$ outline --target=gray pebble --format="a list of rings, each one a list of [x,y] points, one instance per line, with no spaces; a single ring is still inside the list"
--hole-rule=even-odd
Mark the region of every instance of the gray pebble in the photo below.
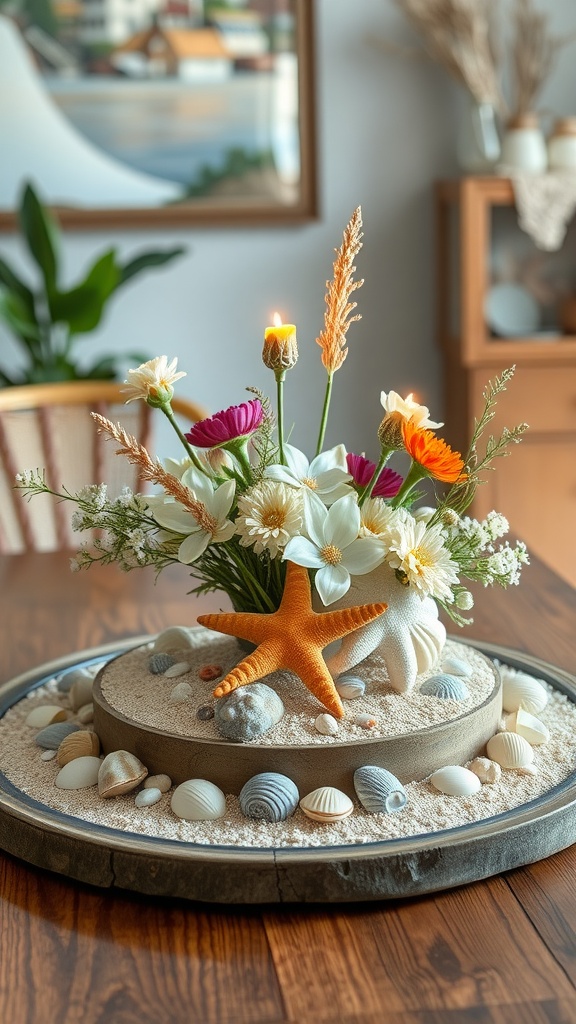
[[[74,683],[79,681],[83,682],[87,679],[94,679],[94,673],[84,668],[72,668],[58,677],[57,684],[58,691],[64,693],[68,693],[72,687]]]
[[[135,796],[135,805],[140,808],[150,806],[158,802],[162,798],[162,793],[160,789],[151,787],[142,790]]]
[[[149,671],[154,674],[161,674],[165,673],[167,669],[176,664],[176,659],[164,652],[159,652],[151,655],[148,662]]]
[[[210,720],[214,718],[215,712],[212,706],[207,705],[199,707],[197,711],[197,715],[198,719],[202,721],[206,721]]]
[[[259,682],[240,687],[225,697],[217,701],[215,709],[215,723],[219,733],[227,738],[236,742],[250,741],[266,732],[279,722],[284,712],[284,705],[277,692],[264,683]]]
[[[189,683],[181,682],[174,687],[170,694],[169,701],[175,704],[182,703],[190,699],[193,691]]]
[[[41,730],[36,734],[35,743],[39,746],[45,749],[57,750],[63,739],[75,731],[79,731],[80,727],[74,723],[66,722],[54,723]]]

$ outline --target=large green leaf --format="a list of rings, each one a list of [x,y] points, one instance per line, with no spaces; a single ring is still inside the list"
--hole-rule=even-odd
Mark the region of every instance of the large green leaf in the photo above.
[[[40,201],[31,185],[26,184],[24,191],[19,212],[20,223],[22,232],[26,240],[30,253],[40,269],[48,292],[55,290],[58,276],[59,262],[58,254],[60,239],[59,229],[55,220],[49,212]]]
[[[70,333],[74,334],[90,332],[98,325],[102,317],[107,300],[119,284],[120,270],[116,263],[116,250],[110,250],[102,255],[92,267],[83,282],[67,292],[54,291],[49,297],[50,311],[54,321],[66,323],[69,327]]]
[[[150,267],[161,266],[187,251],[183,246],[170,250],[144,253],[120,267],[121,275],[119,285],[126,283],[129,279],[140,273]]]
[[[63,356],[59,355],[50,364],[46,364],[32,368],[29,372],[26,382],[35,384],[62,381],[68,381],[78,379],[79,375],[75,366]]]
[[[19,278],[8,264],[0,258],[0,285],[4,286],[5,290],[17,296],[26,308],[28,314],[27,319],[31,320],[35,319],[34,294],[23,281]]]
[[[0,287],[0,317],[28,348],[32,347],[31,342],[38,341],[39,333],[38,326],[35,320],[30,320],[28,308],[16,293],[7,292]]]

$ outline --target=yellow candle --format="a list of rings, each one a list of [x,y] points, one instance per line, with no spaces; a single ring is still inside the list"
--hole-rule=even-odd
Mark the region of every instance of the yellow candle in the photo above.
[[[275,371],[284,371],[293,367],[297,363],[298,355],[295,324],[282,324],[279,314],[274,315],[274,325],[266,328],[264,336],[264,346],[262,356],[264,364]]]

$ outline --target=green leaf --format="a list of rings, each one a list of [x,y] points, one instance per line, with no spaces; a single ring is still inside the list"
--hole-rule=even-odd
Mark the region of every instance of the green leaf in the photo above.
[[[39,341],[39,329],[35,320],[30,320],[27,307],[16,293],[8,293],[0,288],[0,317],[27,347],[31,348],[29,342]]]
[[[119,285],[126,283],[129,279],[133,277],[149,267],[161,266],[169,262],[173,259],[186,252],[185,247],[179,247],[171,250],[151,252],[142,254],[120,267],[121,275]]]
[[[117,370],[118,356],[110,355],[101,358],[90,367],[82,372],[83,378],[100,380],[109,379],[114,379],[117,375]]]
[[[14,272],[8,264],[0,258],[0,285],[3,285],[6,290],[18,296],[19,300],[25,305],[28,313],[27,319],[31,320],[35,320],[34,294],[28,287]]]
[[[40,201],[31,185],[27,184],[24,190],[19,213],[21,229],[31,254],[41,271],[45,282],[47,293],[55,289],[58,275],[58,253],[60,237],[58,225],[56,221]]]
[[[29,373],[28,378],[28,383],[43,383],[74,380],[78,379],[78,373],[74,365],[62,356],[58,356],[52,363],[33,368]]]
[[[85,279],[81,284],[66,292],[54,291],[49,297],[50,312],[54,321],[67,324],[71,334],[86,333],[91,331],[100,323],[107,300],[119,284],[120,270],[116,263],[116,250],[110,250],[102,255],[91,268]]]

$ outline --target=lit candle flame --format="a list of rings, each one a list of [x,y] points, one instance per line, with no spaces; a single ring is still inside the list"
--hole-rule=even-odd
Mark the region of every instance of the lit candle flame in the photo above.
[[[282,318],[279,312],[275,311],[273,315],[273,326],[278,327],[282,326]]]

